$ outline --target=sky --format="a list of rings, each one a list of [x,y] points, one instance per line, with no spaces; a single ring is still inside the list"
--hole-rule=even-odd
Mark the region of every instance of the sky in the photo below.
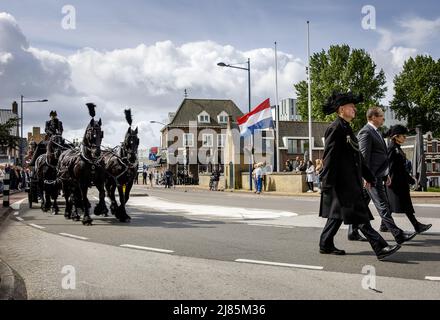
[[[24,103],[24,128],[26,133],[34,126],[44,127],[44,121],[48,119],[50,110],[56,110],[64,125],[66,139],[80,138],[90,118],[84,103],[93,102],[97,105],[97,116],[102,119],[105,134],[104,143],[113,146],[120,143],[128,126],[125,122],[123,108],[132,108],[134,126],[139,126],[141,149],[159,144],[159,124],[150,124],[150,120],[167,122],[168,112],[175,112],[183,99],[186,88],[189,98],[218,99],[232,99],[243,111],[247,111],[247,71],[217,67],[218,62],[241,63],[251,59],[252,106],[268,98],[275,104],[275,90],[274,41],[278,48],[278,78],[280,99],[296,96],[293,84],[305,79],[305,67],[307,63],[307,26],[306,21],[310,20],[310,48],[312,53],[328,49],[330,45],[347,44],[354,48],[362,48],[369,52],[377,65],[377,71],[383,68],[387,77],[387,93],[382,103],[386,105],[393,97],[393,77],[401,71],[405,60],[418,54],[430,54],[435,60],[440,58],[440,5],[433,1],[361,1],[353,0],[315,1],[277,0],[273,1],[253,0],[115,0],[99,1],[71,0],[67,1],[47,0],[0,0],[0,108],[8,108],[23,95],[28,99],[48,99],[48,103]]]

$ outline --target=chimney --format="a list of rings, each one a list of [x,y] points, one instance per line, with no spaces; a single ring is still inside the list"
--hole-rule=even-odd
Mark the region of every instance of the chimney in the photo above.
[[[173,120],[176,114],[176,112],[169,112],[168,115],[168,121],[170,124]]]
[[[17,115],[18,115],[18,105],[16,101],[15,100],[12,104],[12,112]]]

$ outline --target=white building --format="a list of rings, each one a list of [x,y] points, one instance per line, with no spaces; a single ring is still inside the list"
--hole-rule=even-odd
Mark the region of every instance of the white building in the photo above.
[[[302,121],[301,117],[298,112],[297,108],[296,99],[290,98],[284,98],[286,99],[282,99],[280,103],[279,118],[280,121]]]
[[[407,124],[407,123],[406,119],[398,120],[396,116],[396,113],[388,106],[387,106],[383,108],[384,110],[385,121],[384,124],[387,128],[389,128],[394,125],[399,124],[406,126]]]

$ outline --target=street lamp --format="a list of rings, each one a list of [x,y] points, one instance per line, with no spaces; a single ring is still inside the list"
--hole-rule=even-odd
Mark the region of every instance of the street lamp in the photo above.
[[[23,132],[23,119],[24,121],[23,114],[23,103],[27,103],[44,102],[48,102],[48,100],[47,99],[33,100],[24,100],[24,96],[22,94],[21,97],[21,119],[20,124],[21,122],[20,149],[20,164],[23,168],[24,162],[24,150],[23,141],[24,137]]]
[[[243,63],[237,63],[239,64],[243,64],[247,63],[247,68],[241,67],[237,67],[236,65],[238,64],[226,64],[222,62],[216,64],[221,67],[226,67],[244,70],[248,72],[248,110],[250,113],[251,109],[251,90],[250,69],[250,58],[248,58],[247,62]],[[249,164],[249,177],[250,189],[252,192],[252,175],[253,155],[253,136],[251,136],[251,160]]]
[[[150,123],[155,124],[160,124],[164,126],[165,126],[167,125],[163,123],[158,121],[151,120]],[[160,145],[162,149],[162,133],[160,136]]]
[[[158,121],[151,120],[150,123],[151,123],[161,124],[165,126],[167,125],[163,123]]]

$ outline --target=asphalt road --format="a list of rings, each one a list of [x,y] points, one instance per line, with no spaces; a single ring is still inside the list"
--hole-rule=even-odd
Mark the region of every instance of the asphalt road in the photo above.
[[[181,293],[172,295],[157,284],[155,296],[151,291],[147,294],[138,288],[142,281],[132,285],[132,290],[128,290],[125,297],[158,298],[185,298],[185,291],[188,298],[238,298],[247,299],[251,297],[292,299],[300,292],[281,294],[275,290],[258,291],[262,283],[272,286],[277,284],[279,274],[294,269],[296,288],[311,298],[352,298],[370,296],[360,289],[359,279],[365,266],[374,266],[377,278],[384,279],[381,284],[387,283],[386,297],[403,298],[407,293],[392,290],[411,280],[413,288],[420,288],[420,298],[440,297],[440,205],[423,202],[416,209],[421,221],[433,223],[433,227],[428,234],[419,235],[386,261],[382,262],[377,260],[368,243],[346,241],[346,229],[341,229],[335,239],[336,245],[348,251],[346,256],[331,256],[318,254],[318,241],[324,220],[317,217],[319,198],[295,198],[279,196],[265,196],[220,192],[211,192],[189,189],[147,189],[137,185],[129,202],[128,211],[132,218],[131,223],[120,223],[113,217],[93,217],[94,225],[87,227],[78,222],[67,220],[61,215],[55,216],[44,213],[38,209],[29,209],[25,201],[10,220],[6,230],[1,234],[0,255],[13,263],[16,270],[26,275],[31,274],[20,262],[38,260],[38,252],[50,247],[43,255],[52,263],[61,264],[61,256],[67,254],[62,248],[70,250],[72,265],[86,263],[84,255],[75,252],[75,248],[85,250],[82,246],[89,246],[86,257],[92,261],[96,258],[96,246],[103,246],[110,257],[129,254],[137,256],[157,255],[162,259],[188,259],[198,267],[187,267],[196,274],[199,268],[206,271],[207,267],[215,273],[226,265],[242,275],[250,270],[257,270],[247,281],[256,281],[255,277],[266,270],[268,276],[259,286],[241,279],[238,283],[245,288],[254,288],[241,296],[233,295],[225,288],[224,295],[216,296],[210,291],[201,290],[190,293],[183,287],[192,285],[182,283]],[[84,272],[95,274],[98,268],[108,276],[106,270],[119,269],[125,264],[127,269],[135,268],[140,262],[136,260],[116,258]],[[96,290],[88,289],[75,297],[109,298],[115,295],[117,286],[107,292],[99,283],[95,282]],[[333,297],[325,295],[326,290],[335,289],[341,282],[354,281],[351,285],[354,289]],[[28,275],[31,297],[41,297],[41,274],[38,278]],[[64,298],[65,294],[55,287],[43,294],[43,298]],[[396,222],[405,229],[411,230],[409,222],[404,217],[396,216]],[[175,280],[188,275],[174,268],[170,273]],[[266,266],[254,265],[256,261],[269,264],[287,264],[283,266]],[[394,244],[390,233],[383,233],[384,238]],[[40,244],[36,249],[31,237],[39,238]],[[316,288],[327,283],[329,287],[317,293]],[[215,278],[206,274],[208,282],[216,283]],[[316,276],[324,282],[310,283]],[[95,201],[96,191],[91,191],[91,199]],[[372,225],[377,227],[379,222],[377,218]],[[88,267],[82,266],[83,273]],[[32,234],[25,238],[24,233]]]

